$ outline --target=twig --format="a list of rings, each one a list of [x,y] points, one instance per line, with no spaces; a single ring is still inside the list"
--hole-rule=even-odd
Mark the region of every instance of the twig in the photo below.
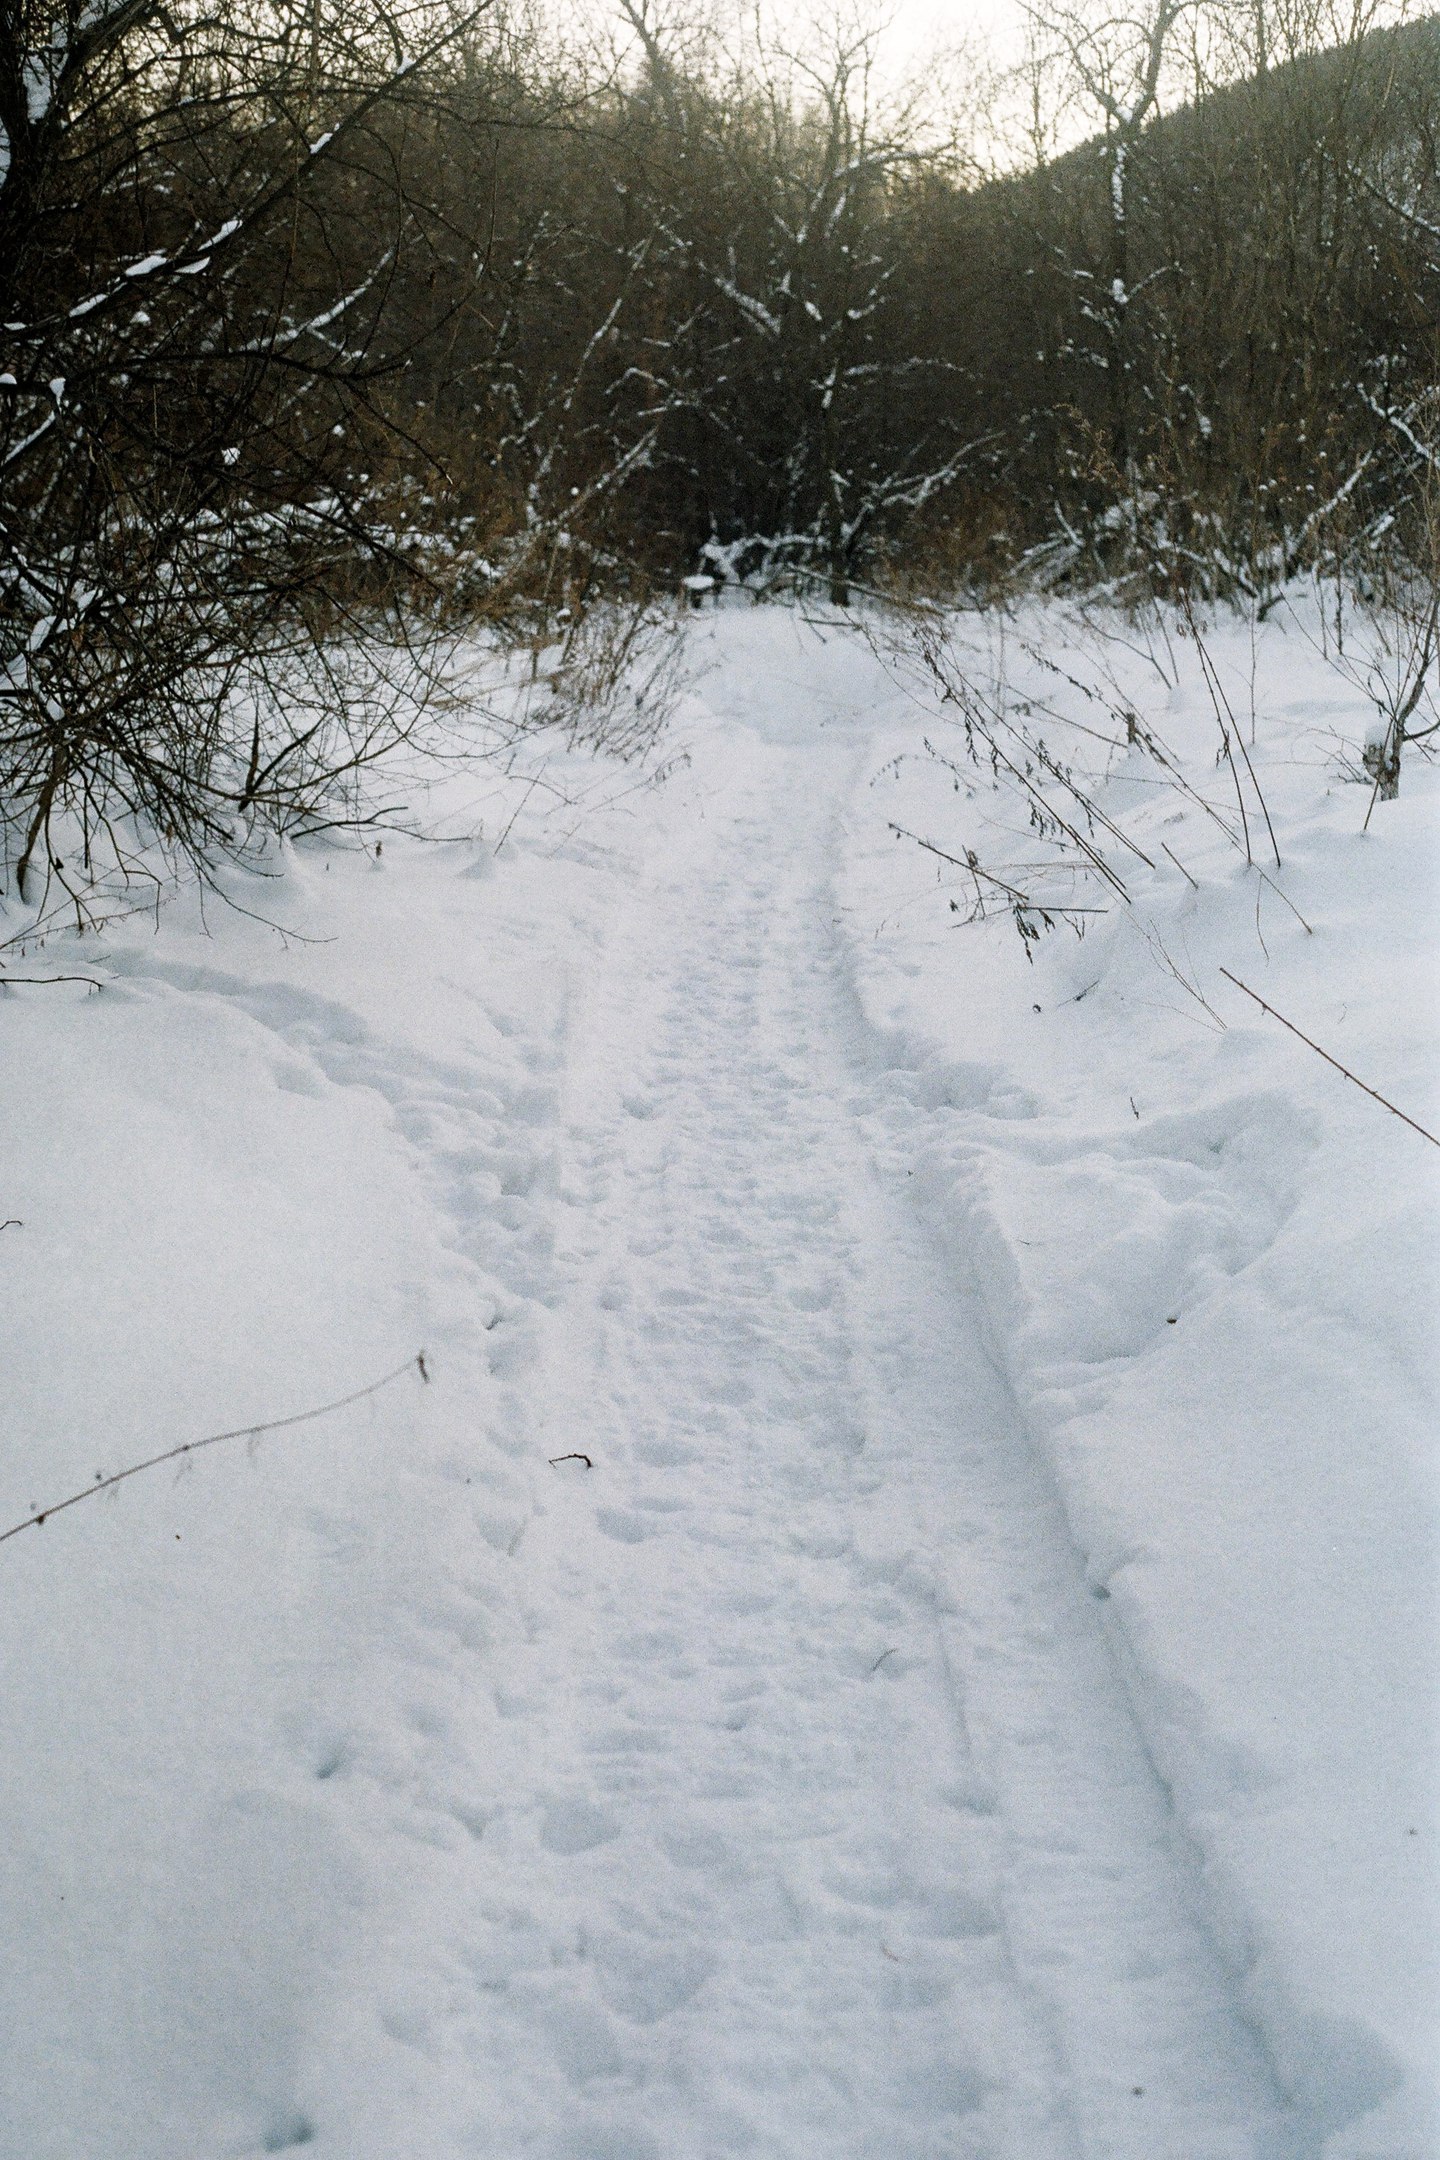
[[[974,879],[983,879],[1003,893],[1020,909],[1046,916],[1071,916],[1109,913],[1109,909],[1075,904],[1035,900],[984,868],[974,856],[960,858],[907,829],[891,822],[888,827],[897,838],[906,839],[945,862],[964,871]],[[1066,869],[1065,864],[1039,866]]]
[[[1166,843],[1162,841],[1161,845],[1162,849],[1196,891],[1200,889],[1198,883]]]
[[[1257,864],[1252,864],[1261,880],[1282,900],[1309,934],[1313,935],[1313,928],[1303,916],[1279,885]],[[1160,847],[1196,891],[1200,890],[1199,884],[1169,846],[1163,840]]]
[[[1170,954],[1154,925],[1131,915],[1132,924],[1162,966],[1188,995],[1195,999],[1215,1023],[1220,1032],[1226,1031],[1226,1024],[1223,1018],[1205,998],[1198,985],[1187,977]]]
[[[1289,909],[1309,935],[1314,935],[1313,927],[1279,886],[1257,863],[1255,867],[1258,875],[1263,881]]]
[[[0,1542],[4,1542],[28,1528],[42,1526],[48,1518],[148,1470],[225,1441],[248,1439],[313,1421],[372,1396],[414,1370],[428,1384],[429,1376],[422,1352],[374,1382],[330,1403],[279,1419],[218,1433],[195,1441],[183,1443],[102,1479],[1,1532]]]
[[[0,972],[0,988],[15,984],[44,985],[77,982],[85,983],[98,992],[103,986],[100,979],[80,974],[64,974],[43,978],[13,975],[6,972]]]
[[[0,1233],[11,1227],[24,1227],[23,1220],[18,1218],[10,1218],[0,1223]]]
[[[1224,967],[1218,971],[1255,1002],[1268,1014],[1276,1019],[1346,1078],[1433,1144],[1440,1146],[1440,1140],[1323,1049]]]
[[[1225,755],[1230,765],[1235,784],[1248,862],[1253,863],[1244,797],[1231,746],[1232,733],[1239,745],[1268,833],[1277,869],[1283,868],[1278,842],[1265,798],[1218,672],[1205,645],[1188,592],[1182,595],[1182,603],[1220,732]]]
[[[581,1461],[587,1469],[593,1469],[593,1463],[590,1456],[582,1452],[572,1452],[547,1459],[552,1466],[573,1460]]]

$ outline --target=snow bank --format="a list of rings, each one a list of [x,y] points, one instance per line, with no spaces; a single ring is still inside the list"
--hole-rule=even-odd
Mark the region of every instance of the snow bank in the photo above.
[[[848,630],[742,606],[695,617],[671,786],[543,739],[506,775],[458,769],[415,804],[435,838],[302,849],[213,895],[10,957],[11,973],[90,972],[106,986],[9,987],[0,1000],[0,1221],[6,1375],[0,1528],[165,1445],[326,1403],[426,1351],[431,1384],[410,1373],[353,1410],[136,1481],[9,1541],[0,1570],[4,1684],[0,2144],[3,2160],[231,2160],[308,2145],[363,2160],[414,2151],[659,2160],[643,2118],[640,2063],[684,2118],[679,2029],[620,1991],[602,2017],[587,1992],[586,1883],[618,1941],[643,1938],[626,1846],[581,1798],[546,1694],[567,1663],[566,1538],[594,1500],[545,1459],[584,1445],[589,1342],[566,1337],[568,1285],[596,1273],[595,1341],[620,1291],[644,1308],[646,1256],[616,1232],[617,1290],[592,1250],[598,1192],[623,1217],[625,1169],[595,1153],[594,1103],[615,1093],[661,1171],[674,1138],[630,1087],[630,1048],[654,1030],[632,944],[720,892],[716,835],[738,862],[785,830],[747,765],[763,749],[815,790],[793,828],[810,836],[848,770],[859,782],[835,834],[834,906],[809,870],[785,902],[832,937],[855,996],[854,1042],[779,1045],[832,1060],[817,1082],[911,1177],[959,1287],[982,1293],[996,1358],[1045,1459],[1220,1941],[1278,2073],[1313,2125],[1299,2160],[1433,2160],[1435,2039],[1434,1150],[1233,989],[1225,966],[1431,1130],[1440,1130],[1433,1034],[1435,790],[1418,760],[1362,836],[1365,793],[1344,775],[1369,715],[1306,619],[1209,637],[1274,820],[1284,866],[1264,881],[1138,749],[1099,750],[1108,698],[1160,733],[1198,794],[1224,804],[1214,721],[1193,646],[1131,651],[1052,610],[1005,630],[1008,672],[1150,862],[1124,857],[1131,902],[1023,949],[1008,921],[966,922],[973,880],[890,830],[1011,870],[1043,854],[1011,795],[924,754],[960,739],[912,662],[883,661]],[[636,1576],[633,1512],[586,1545],[594,1578]],[[762,914],[786,883],[772,863],[754,887],[752,981],[764,981]],[[935,1521],[935,1549],[975,1576],[973,1529]],[[546,1371],[571,1377],[563,1414],[536,1401]],[[971,664],[983,676],[1000,628],[973,624]],[[913,1670],[881,1640],[887,1689]]]
[[[998,1357],[1059,1478],[1072,1531],[1124,1664],[1154,1760],[1203,1859],[1211,1922],[1237,1970],[1285,2085],[1310,2109],[1326,2160],[1422,2160],[1437,2150],[1436,1521],[1434,1366],[1438,1153],[1247,1000],[1219,974],[1224,966],[1432,1132],[1440,1132],[1435,1036],[1436,777],[1413,755],[1401,795],[1362,827],[1369,791],[1353,779],[1369,716],[1363,694],[1326,659],[1316,617],[1298,612],[1258,632],[1216,624],[1204,642],[1250,750],[1284,863],[1263,878],[1138,749],[1097,750],[1109,703],[1159,732],[1192,787],[1235,814],[1197,648],[1109,624],[1102,636],[1055,608],[1024,622],[1003,658],[1014,694],[1044,707],[1048,743],[1097,779],[1097,801],[1157,867],[1118,850],[1131,901],[1025,948],[1008,919],[967,922],[975,880],[894,836],[892,825],[998,868],[1052,853],[1026,828],[1024,799],[966,766],[958,729],[913,661],[899,664],[916,704],[887,734],[854,802],[841,896],[858,995],[896,1070],[897,1115],[911,1122],[919,1186],[961,1272],[982,1290]],[[993,685],[999,633],[983,625],[958,640],[964,667]],[[960,772],[924,754],[922,733]]]
[[[635,775],[547,745],[509,778],[462,772],[426,806],[440,840],[304,848],[213,895],[8,956],[12,974],[87,971],[105,986],[11,987],[0,1004],[0,1218],[6,1376],[0,1529],[165,1446],[325,1404],[426,1351],[432,1384],[411,1373],[348,1412],[150,1474],[9,1541],[0,1574],[7,1744],[0,1757],[6,1836],[0,1864],[0,2152],[9,2160],[216,2160],[307,2145],[358,2155],[407,2151],[413,2125],[445,2118],[444,2078],[423,2107],[417,2089],[430,2028],[454,1982],[442,1923],[466,1883],[507,1728],[503,1698],[475,1675],[488,1650],[503,1671],[526,1626],[504,1556],[535,1508],[527,1406],[515,1383],[535,1358],[554,1292],[555,1149],[571,1015],[619,883],[611,859]]]

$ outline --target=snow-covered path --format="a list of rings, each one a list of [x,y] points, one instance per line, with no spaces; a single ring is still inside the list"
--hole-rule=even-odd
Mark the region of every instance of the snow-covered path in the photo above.
[[[192,896],[42,955],[105,983],[9,987],[0,1003],[4,1522],[176,1442],[335,1400],[425,1346],[431,1369],[337,1415],[134,1482],[6,1547],[1,1575],[0,2160],[248,2160],[294,2148],[352,2160],[1432,2160],[1428,1680],[1432,1403],[1417,1331],[1434,1298],[1391,1298],[1374,1255],[1426,1282],[1432,1241],[1414,1135],[1284,1040],[1237,1021],[1220,1041],[1169,1009],[1145,946],[1100,933],[1022,958],[1006,925],[951,938],[945,896],[886,823],[950,832],[948,775],[914,756],[916,709],[859,641],[775,608],[700,618],[664,786],[548,734],[514,773],[462,766],[436,780],[427,813],[447,844],[387,835],[382,853],[308,845],[236,889],[239,915]],[[1280,1006],[1338,1029],[1373,969],[1371,919],[1391,858],[1357,846],[1347,803],[1295,766],[1296,898],[1318,929],[1268,930]],[[1171,937],[1247,967],[1255,915],[1243,863],[1207,862],[1160,802],[1187,870],[1155,897]],[[1427,1117],[1421,1030],[1375,1021],[1352,1053]],[[1390,979],[1408,984],[1433,939],[1419,915]],[[1397,837],[1420,861],[1427,807]]]
[[[691,2160],[752,2152],[779,2160],[1216,2160],[1299,2151],[1232,1993],[1190,1911],[1190,1879],[1056,1505],[977,1337],[972,1299],[929,1247],[904,1191],[905,1077],[877,1065],[846,983],[830,877],[855,751],[815,731],[807,744],[758,741],[737,778],[632,893],[581,1023],[561,1181],[567,1223],[558,1260],[569,1287],[551,1334],[539,1432],[554,1488],[518,1543],[530,1642],[506,1678],[507,1727],[484,1846],[509,1886],[474,1954],[486,1981],[464,2045],[493,2116],[479,2147],[495,2160],[532,2151],[589,2160]]]

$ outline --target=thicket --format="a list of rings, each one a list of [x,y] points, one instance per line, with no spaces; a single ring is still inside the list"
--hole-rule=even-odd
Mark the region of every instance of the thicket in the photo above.
[[[895,590],[1063,581],[1270,600],[1296,571],[1319,563],[1433,592],[1436,357],[1440,301],[1440,24],[1330,11],[1330,0],[1147,0],[1136,14],[1035,5],[1027,61],[1002,79],[961,71],[947,96],[882,88],[876,34],[739,35],[631,0],[583,51],[524,14],[438,1],[0,0],[0,805],[11,884],[85,890],[97,846],[121,865],[155,836],[202,864],[264,833],[363,820],[365,769],[412,734],[452,639],[481,618],[536,645],[574,631],[597,596],[641,598],[685,573]]]
[[[841,599],[851,579],[1007,576],[1021,560],[1051,576],[1092,577],[1123,564],[1161,582],[1269,594],[1298,568],[1405,522],[1435,452],[1421,420],[1440,354],[1440,22],[1379,26],[1365,16],[1154,0],[1135,17],[1108,19],[1103,7],[1034,16],[1031,58],[1018,77],[957,85],[950,100],[880,91],[877,37],[837,33],[797,51],[758,41],[733,55],[628,3],[631,49],[610,80],[558,68],[481,82],[437,124],[427,161],[453,202],[484,206],[483,250],[440,243],[426,273],[444,295],[450,334],[416,362],[425,433],[482,529],[523,531],[553,590],[624,565],[666,576],[705,564],[762,575],[786,566],[824,575]],[[1055,155],[1054,138],[1084,129],[1087,140]]]

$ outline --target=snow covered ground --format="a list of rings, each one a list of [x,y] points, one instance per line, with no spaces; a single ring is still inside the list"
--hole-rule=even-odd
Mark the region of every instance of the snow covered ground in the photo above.
[[[12,974],[87,971],[105,986],[11,987],[0,1002],[5,1417],[0,1528],[163,1446],[328,1402],[426,1353],[426,1362],[346,1412],[149,1474],[0,1545],[4,1701],[0,2121],[3,2160],[226,2160],[305,2147],[353,2160],[1435,2160],[1434,1150],[1231,988],[1223,964],[1433,1131],[1440,1128],[1433,1044],[1433,792],[1419,767],[1360,837],[1366,795],[1336,768],[1364,710],[1301,616],[1209,647],[1243,719],[1284,862],[1269,887],[1139,753],[1104,753],[1103,805],[1157,867],[1126,856],[1129,903],[1025,952],[1009,922],[966,923],[967,877],[891,831],[1015,861],[1014,802],[923,754],[959,740],[917,665],[795,611],[741,606],[698,618],[662,783],[547,741],[515,776],[451,772],[424,805],[437,840],[294,852],[276,879],[227,881],[246,914],[195,899],[9,960]],[[1123,652],[1051,612],[1004,659],[1069,725],[1089,725],[1102,672],[1218,803],[1213,716],[1194,648]],[[982,676],[998,631],[976,622],[954,632]]]

